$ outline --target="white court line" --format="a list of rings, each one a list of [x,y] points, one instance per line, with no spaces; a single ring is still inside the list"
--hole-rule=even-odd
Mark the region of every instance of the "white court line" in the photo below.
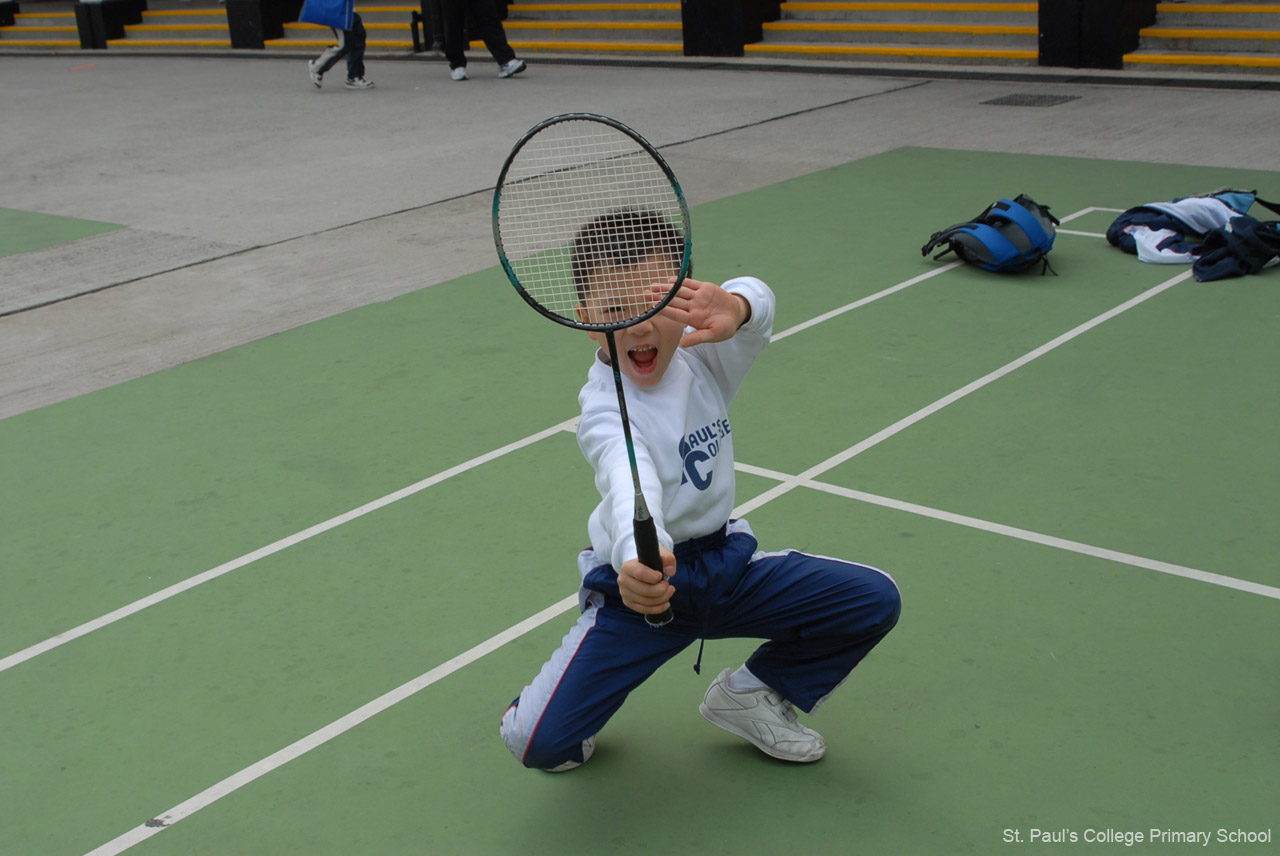
[[[1094,212],[1122,213],[1125,209],[1101,207],[1088,207],[1079,210],[1069,215],[1062,217],[1059,221],[1060,224],[1070,222],[1070,221]]]
[[[163,813],[89,852],[86,856],[117,856],[132,847],[274,770],[337,737],[367,720],[553,619],[579,604],[579,596],[576,592],[431,670],[369,702],[357,709],[232,775]],[[730,516],[740,516],[739,509],[734,509]]]
[[[902,282],[861,299],[774,334],[770,340],[771,344],[852,310],[868,304],[962,265],[962,261],[954,261]]]
[[[571,595],[416,678],[394,689],[265,758],[243,769],[168,810],[89,852],[86,856],[117,856],[132,847],[274,770],[333,739],[382,712],[580,604],[577,592]],[[734,509],[732,516],[740,516],[738,509]]]
[[[4,671],[65,644],[247,565],[440,483],[447,479],[560,432],[574,430],[578,421],[576,417],[461,464],[247,554],[175,584],[1,659],[0,672]],[[775,334],[770,341],[777,341],[856,308],[892,294],[958,266],[962,262],[952,262]]]
[[[979,390],[1113,318],[1191,277],[1193,272],[1188,270],[1081,324],[1058,337],[900,420],[844,451],[806,470],[798,476],[791,477],[747,503],[743,513],[765,504],[888,439],[953,403]]]
[[[576,593],[463,654],[363,706],[357,710],[213,786],[179,805],[90,852],[87,856],[114,856],[288,762],[317,747],[436,681],[549,620],[577,603]],[[900,431],[928,415],[1007,374],[1028,362],[1188,278],[1188,271],[1157,286],[1075,328],[1041,347],[926,407],[862,442],[795,477],[784,476],[786,482],[733,509],[733,516],[742,516]],[[880,293],[891,293],[895,288]]]
[[[1094,212],[1122,213],[1124,209],[1120,209],[1099,207],[1089,207],[1075,212],[1060,219],[1059,224],[1064,224],[1078,218]],[[1099,238],[1106,239],[1105,233],[1098,233],[1059,228],[1055,230],[1057,234],[1065,234],[1077,236]]]
[[[800,486],[884,507],[1034,543],[1171,575],[1280,600],[1280,589],[1251,581],[1178,565],[980,519],[813,480],[804,480]],[[749,474],[780,481],[792,481],[794,477],[776,471],[739,463],[734,468]]]
[[[578,597],[575,593],[412,680],[225,779],[167,811],[91,851],[87,856],[115,856],[274,770],[333,739],[384,710],[400,702],[530,631],[578,604]]]
[[[446,480],[565,430],[571,430],[578,420],[569,420],[462,463],[382,497],[170,586],[113,611],[8,656],[0,660],[0,673],[6,670],[67,643],[226,574],[410,496]]]

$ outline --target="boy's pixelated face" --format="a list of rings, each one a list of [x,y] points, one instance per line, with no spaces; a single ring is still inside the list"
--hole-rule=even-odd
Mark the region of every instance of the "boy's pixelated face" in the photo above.
[[[667,292],[679,266],[664,254],[653,254],[640,259],[636,264],[596,268],[588,274],[578,311],[583,321],[604,324],[618,322],[643,313]],[[656,386],[664,375],[683,335],[684,325],[658,314],[637,324],[615,331],[614,335],[623,374],[636,386],[646,388]],[[606,333],[599,331],[587,331],[590,337],[607,351]]]

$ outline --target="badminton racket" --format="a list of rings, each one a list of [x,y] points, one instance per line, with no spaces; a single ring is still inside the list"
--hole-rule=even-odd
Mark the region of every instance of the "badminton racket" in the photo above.
[[[690,270],[692,246],[688,208],[676,176],[652,145],[630,128],[613,119],[587,112],[557,115],[538,123],[520,138],[503,165],[495,189],[492,215],[495,244],[505,273],[525,301],[545,317],[571,328],[602,332],[607,342],[635,495],[633,523],[639,561],[648,567],[662,571],[656,527],[642,492],[614,332],[653,317],[676,295]],[[637,265],[655,263],[675,277],[664,295],[655,293],[651,283],[636,280]],[[664,612],[644,616],[650,625],[663,626],[675,617],[669,606]]]

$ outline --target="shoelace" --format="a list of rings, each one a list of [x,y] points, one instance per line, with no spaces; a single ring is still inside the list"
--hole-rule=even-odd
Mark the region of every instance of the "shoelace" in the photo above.
[[[792,704],[775,691],[771,691],[768,695],[770,702],[780,709],[781,716],[789,723],[793,724],[797,722],[798,717]]]

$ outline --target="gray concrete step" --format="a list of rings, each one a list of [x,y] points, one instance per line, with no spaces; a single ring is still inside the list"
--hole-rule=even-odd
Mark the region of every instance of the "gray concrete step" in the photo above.
[[[1038,3],[1015,0],[1000,2],[967,2],[963,0],[920,2],[783,2],[779,21],[765,23],[763,41],[746,47],[749,53],[779,56],[800,55],[818,58],[878,59],[891,61],[977,64],[1035,64],[1038,59]]]
[[[73,11],[37,11],[16,13],[13,26],[0,27],[0,48],[26,48],[41,49],[79,47],[78,29]]]
[[[1272,2],[1257,2],[1253,0],[1209,0],[1209,2],[1163,2],[1157,5],[1157,27],[1197,27],[1206,25],[1245,28],[1274,28],[1280,12],[1280,4]]]
[[[1141,45],[1146,49],[1170,52],[1250,52],[1263,54],[1276,53],[1280,42],[1280,30],[1242,29],[1219,27],[1174,28],[1170,27],[1152,27],[1142,31]]]
[[[657,21],[680,22],[680,3],[669,0],[665,2],[626,2],[618,0],[558,0],[555,2],[517,2],[508,7],[508,25],[514,21],[576,21],[591,20],[624,22]]]
[[[838,44],[880,44],[903,43],[926,45],[939,45],[1011,47],[1035,49],[1038,42],[1038,29],[1034,22],[1029,24],[988,24],[836,21],[801,19],[765,22],[763,26],[767,41],[824,42]]]
[[[683,39],[680,4],[676,2],[601,2],[597,0],[561,0],[557,2],[515,3],[509,6],[505,28],[509,41],[518,52],[530,55],[560,51],[604,55],[667,55],[683,53]]]
[[[1280,3],[1248,2],[1244,0],[1220,0],[1211,3],[1181,2],[1166,2],[1158,4],[1156,23],[1140,31],[1139,49],[1125,56],[1125,67],[1184,70],[1247,72],[1267,75],[1280,73]]]
[[[125,35],[123,39],[109,40],[108,46],[125,46],[130,48],[153,47],[176,47],[180,46],[229,48],[231,44],[229,29],[225,12],[222,8],[212,9],[144,11],[141,24],[125,25]]]
[[[981,3],[970,0],[929,0],[925,2],[912,2],[908,0],[889,2],[807,2],[798,1],[781,3],[781,20],[806,20],[904,24],[921,23],[948,23],[992,25],[1009,24],[1035,25],[1038,17],[1038,3],[1025,0],[987,0]]]

